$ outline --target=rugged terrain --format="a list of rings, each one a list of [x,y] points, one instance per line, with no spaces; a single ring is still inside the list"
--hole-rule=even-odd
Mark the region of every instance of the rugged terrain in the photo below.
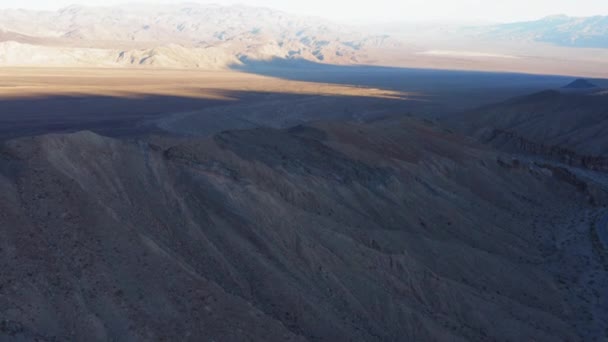
[[[71,6],[57,11],[41,11],[7,10],[0,11],[0,65],[88,66],[151,66],[155,67],[221,69],[248,59],[264,59],[276,57],[340,64],[351,64],[365,59],[367,48],[394,47],[400,44],[383,35],[367,35],[322,19],[297,16],[266,8],[243,6],[224,6],[183,3],[176,5],[137,5],[106,7]]]
[[[409,33],[357,28],[259,7],[186,4],[98,7],[72,6],[56,11],[0,10],[0,341],[602,341],[608,338],[608,94],[605,80],[575,80],[561,75],[608,77],[606,18],[551,17],[536,22],[454,29],[416,27]]]
[[[605,303],[606,281],[596,250],[577,258],[568,241],[589,241],[594,217],[593,195],[546,167],[517,161],[425,122],[412,119],[395,119],[367,124],[322,122],[283,130],[264,128],[224,132],[205,139],[159,137],[119,140],[85,132],[22,138],[5,142],[0,149],[0,263],[0,338],[19,341],[94,340],[245,340],[292,341],[511,340],[533,339],[538,341],[577,340],[603,336],[607,321],[597,303]],[[595,280],[579,284],[579,273],[584,272]],[[568,227],[570,219],[581,225],[577,234]]]
[[[608,167],[608,95],[602,88],[595,87],[589,82],[576,81],[563,88],[544,91],[512,99],[505,102],[487,106],[446,119],[455,127],[497,147],[511,151],[522,151],[540,155],[550,156],[569,164],[606,171]],[[571,88],[573,85],[582,84],[587,86]]]
[[[537,24],[513,23],[515,34],[499,27],[447,28],[441,25],[397,25],[394,29],[381,24],[370,27],[338,23],[321,18],[301,16],[261,7],[204,5],[193,3],[177,3],[166,5],[72,6],[53,11],[10,9],[0,10],[0,67],[69,67],[226,70],[248,66],[260,61],[307,62],[325,65],[368,65],[456,70],[477,70],[608,77],[608,49],[602,44],[585,45],[586,41],[594,42],[602,37],[605,27],[599,18],[570,19],[575,23],[558,26],[565,31],[563,40],[578,40],[571,44],[554,43],[533,29],[546,26],[546,30],[558,30],[549,22],[542,21]]]

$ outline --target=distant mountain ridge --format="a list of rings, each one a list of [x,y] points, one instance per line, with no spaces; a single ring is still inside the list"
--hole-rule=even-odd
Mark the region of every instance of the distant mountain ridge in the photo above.
[[[549,43],[560,46],[590,48],[608,48],[608,16],[576,17],[571,17],[564,15],[556,15],[533,21],[511,23],[479,27],[468,29],[469,33],[482,38],[515,41],[531,41]]]
[[[578,79],[574,81],[563,87],[563,89],[593,89],[598,88],[598,86],[585,79]]]
[[[320,18],[295,15],[267,8],[238,5],[223,6],[187,3],[161,5],[141,4],[118,6],[93,7],[74,5],[56,11],[0,10],[0,51],[10,50],[6,56],[0,56],[0,66],[156,67],[173,68],[227,69],[244,61],[263,60],[300,60],[323,64],[346,65],[386,65],[412,67],[423,67],[445,65],[449,68],[471,69],[470,63],[462,64],[462,60],[490,59],[491,70],[540,73],[536,57],[541,57],[550,64],[559,63],[559,59],[532,51],[529,59],[534,68],[506,63],[499,63],[494,59],[501,56],[520,56],[519,42],[546,43],[571,47],[591,47],[608,48],[608,17],[573,18],[564,16],[549,17],[537,21],[465,28],[452,28],[446,32],[440,28],[415,28],[404,36],[396,30],[389,35],[381,30],[339,24]],[[492,42],[515,42],[516,50],[506,53],[502,51],[470,52],[463,55],[429,55],[424,53],[436,50],[432,40],[427,39],[429,31],[439,30],[441,39],[456,40],[465,39],[463,51],[471,38],[477,44]],[[587,60],[586,52],[559,55],[568,61],[574,58],[578,62]],[[421,45],[407,39],[408,34],[419,37]],[[560,65],[551,71],[542,71],[548,73],[559,73],[565,68]],[[567,73],[573,75],[597,75],[586,71]],[[593,57],[595,65],[606,59],[601,55]]]
[[[45,62],[49,60],[73,60],[75,56],[96,54],[88,49],[103,48],[108,56],[92,58],[92,63],[86,58],[77,60],[82,64],[107,65],[125,64],[125,55],[138,55],[142,58],[127,58],[129,65],[149,65],[195,67],[223,67],[244,58],[261,59],[275,58],[302,59],[321,63],[344,64],[356,63],[365,58],[367,49],[396,43],[387,36],[362,34],[352,29],[318,18],[296,16],[271,9],[238,5],[226,6],[185,3],[172,5],[138,5],[107,7],[70,6],[57,11],[0,10],[0,43],[11,41],[25,44],[58,46],[65,49],[48,51],[53,56],[59,53],[60,57],[46,58],[44,53],[39,53],[34,61],[28,57],[32,48],[25,46],[12,46],[12,50],[23,48],[26,52],[13,51],[23,57],[14,61],[27,65]],[[153,55],[149,55],[149,50],[155,50]],[[136,47],[139,51],[128,51]]]

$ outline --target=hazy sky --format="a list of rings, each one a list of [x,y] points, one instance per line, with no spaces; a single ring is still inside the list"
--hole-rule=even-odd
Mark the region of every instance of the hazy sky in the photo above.
[[[565,14],[577,16],[608,15],[608,0],[249,0],[213,0],[209,1],[194,1],[206,3],[231,4],[237,3],[270,7],[298,14],[314,15],[342,21],[349,20],[362,20],[375,22],[390,21],[435,21],[440,20],[459,21],[510,21],[534,19],[554,14]],[[133,2],[128,0],[0,0],[0,8],[22,8],[55,9],[71,4],[94,5],[106,5]],[[154,0],[140,0],[135,2],[170,3],[175,3],[180,1]]]

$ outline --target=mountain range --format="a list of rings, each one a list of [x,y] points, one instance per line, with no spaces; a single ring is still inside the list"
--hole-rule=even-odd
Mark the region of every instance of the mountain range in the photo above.
[[[445,31],[426,26],[420,27],[408,25],[390,30],[391,36],[382,30],[339,24],[320,18],[299,16],[266,8],[238,5],[226,6],[183,3],[173,5],[136,5],[103,7],[71,6],[55,11],[13,10],[0,10],[0,66],[15,66],[141,67],[223,69],[252,60],[304,60],[309,62],[344,65],[377,64],[407,66],[423,66],[434,65],[443,68],[463,68],[462,60],[470,60],[478,65],[480,60],[492,61],[490,69],[503,69],[523,58],[522,51],[515,49],[482,52],[472,51],[469,43],[453,47],[464,38],[487,42],[501,42],[505,44],[544,43],[574,48],[583,47],[608,48],[608,19],[604,17],[574,18],[563,16],[555,16],[536,21],[462,28]],[[427,36],[437,34],[451,42],[448,49],[427,44]],[[570,51],[563,58],[586,61],[586,56]],[[409,32],[409,36],[419,37],[415,43],[403,38],[398,32]],[[525,50],[533,56],[547,58],[540,53]],[[420,62],[419,53],[432,62]],[[538,61],[530,59],[531,66]]]
[[[398,44],[387,36],[359,34],[354,30],[317,18],[301,17],[265,8],[241,6],[225,6],[194,4],[175,5],[139,5],[108,7],[94,7],[72,6],[56,11],[2,10],[0,14],[0,48],[4,53],[1,63],[6,65],[33,64],[47,65],[66,64],[101,66],[116,65],[150,65],[162,67],[179,67],[221,68],[236,63],[241,59],[263,59],[272,58],[299,59],[337,64],[355,63],[364,61],[366,49]]]
[[[580,48],[602,35],[602,20],[588,24],[568,24],[572,18],[554,17],[542,21],[468,29],[476,48],[469,50],[450,40],[444,47],[410,46],[389,35],[362,33],[356,28],[258,7],[176,4],[103,7],[72,6],[56,11],[0,10],[0,295],[0,341],[48,342],[69,341],[277,341],[328,342],[373,341],[603,341],[608,331],[608,99],[607,80],[548,75],[548,71],[606,73],[608,50]],[[545,75],[478,72],[515,66]],[[521,51],[500,50],[500,42],[521,41]],[[378,66],[393,58],[415,66]],[[467,71],[438,70],[456,65]],[[576,49],[583,59],[570,59]]]
[[[519,22],[486,26],[464,30],[469,34],[484,39],[519,42],[523,41],[549,43],[557,46],[587,48],[608,48],[608,16],[578,17],[571,17],[564,15],[554,15],[539,20],[524,22]]]

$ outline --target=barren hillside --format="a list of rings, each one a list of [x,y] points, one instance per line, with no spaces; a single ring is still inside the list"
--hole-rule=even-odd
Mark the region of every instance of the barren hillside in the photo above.
[[[261,340],[273,341],[522,340],[577,340],[597,333],[606,321],[598,320],[591,304],[603,300],[604,277],[578,257],[554,239],[568,229],[565,218],[580,217],[581,239],[591,224],[589,194],[539,166],[513,166],[498,154],[415,119],[370,124],[322,123],[285,130],[261,129],[225,132],[208,139],[177,140],[162,138],[134,141],[111,140],[88,132],[17,139],[4,144],[0,151],[0,227],[0,279],[1,337],[23,340],[199,340],[203,338],[226,341]],[[596,282],[579,285],[577,273],[596,272]],[[597,294],[598,298],[588,303],[575,294],[574,288]]]
[[[571,84],[565,88],[540,92],[470,111],[463,115],[445,119],[455,127],[495,146],[513,151],[521,150],[537,154],[552,155],[568,163],[604,170],[608,169],[608,94],[600,88],[594,87],[580,88],[571,88]]]

